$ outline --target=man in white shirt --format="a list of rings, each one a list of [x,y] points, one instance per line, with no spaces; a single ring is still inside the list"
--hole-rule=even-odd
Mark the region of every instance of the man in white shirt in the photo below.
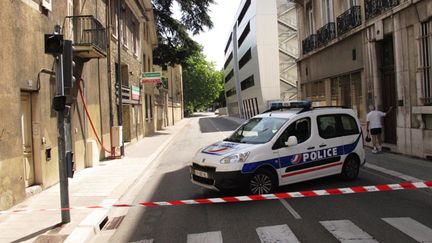
[[[371,135],[374,148],[373,147],[372,153],[377,153],[381,151],[382,149],[382,138],[381,138],[383,123],[382,121],[385,116],[392,110],[391,106],[388,111],[386,113],[376,110],[374,106],[372,104],[370,107],[370,111],[367,115],[367,131]]]

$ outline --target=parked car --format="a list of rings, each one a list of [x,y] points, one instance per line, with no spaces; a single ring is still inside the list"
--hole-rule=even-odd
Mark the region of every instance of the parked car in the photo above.
[[[357,178],[360,168],[365,162],[365,154],[363,146],[363,137],[359,121],[352,109],[339,107],[313,108],[307,102],[302,105],[297,105],[286,108],[278,107],[256,116],[243,123],[230,137],[199,150],[194,157],[190,166],[190,176],[193,183],[203,187],[215,190],[222,190],[246,187],[252,194],[263,194],[270,193],[280,186],[332,175],[339,174],[345,179],[352,180]]]

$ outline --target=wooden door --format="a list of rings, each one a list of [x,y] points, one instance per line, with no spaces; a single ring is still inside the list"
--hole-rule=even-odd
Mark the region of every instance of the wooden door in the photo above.
[[[381,57],[382,57],[381,80],[381,84],[382,92],[381,90],[382,100],[382,111],[386,112],[390,107],[396,108],[397,104],[397,95],[395,75],[394,58],[393,37],[388,37],[383,41]],[[384,127],[384,143],[396,144],[397,142],[396,128],[397,124],[396,111],[398,109],[395,109],[387,115],[384,119],[383,125]]]

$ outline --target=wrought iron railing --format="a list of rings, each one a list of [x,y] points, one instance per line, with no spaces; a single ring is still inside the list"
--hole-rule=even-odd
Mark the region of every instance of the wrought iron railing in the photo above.
[[[365,0],[365,15],[366,19],[369,19],[375,17],[400,4],[400,0]]]
[[[74,45],[86,45],[93,46],[101,52],[106,53],[107,51],[107,47],[106,28],[95,18],[91,15],[84,15],[82,16],[68,16],[72,20],[73,32],[73,41]]]
[[[318,30],[317,33],[317,43],[318,47],[324,46],[325,45],[336,37],[336,32],[335,23],[333,22],[329,22]]]
[[[361,7],[359,6],[353,6],[338,17],[337,18],[337,31],[338,35],[341,35],[351,30],[360,25],[361,25]]]
[[[316,48],[317,40],[317,35],[315,34],[313,34],[311,35],[302,41],[302,44],[303,54],[308,54],[306,53],[310,52]]]

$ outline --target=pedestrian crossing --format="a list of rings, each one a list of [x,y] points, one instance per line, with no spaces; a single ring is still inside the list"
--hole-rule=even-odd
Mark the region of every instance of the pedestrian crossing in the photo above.
[[[369,234],[358,226],[352,221],[344,219],[345,220],[333,220],[319,221],[320,225],[334,237],[338,241],[342,243],[355,243],[353,242],[375,243],[380,242],[374,238],[374,236]],[[395,218],[381,218],[381,221],[406,235],[416,242],[428,242],[432,243],[432,229],[417,221],[409,217],[399,217]],[[267,226],[256,228],[256,233],[261,243],[297,243],[302,242],[291,228],[286,224]],[[187,236],[187,243],[223,243],[223,236],[221,231],[211,231],[213,232],[208,232],[189,234]],[[137,241],[135,242],[144,243],[152,243],[154,239],[146,239],[148,240]]]

